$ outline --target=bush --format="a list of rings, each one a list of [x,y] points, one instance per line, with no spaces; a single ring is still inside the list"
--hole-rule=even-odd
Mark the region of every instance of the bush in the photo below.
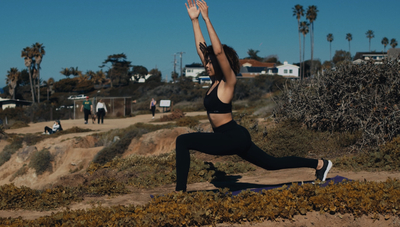
[[[198,125],[199,124],[199,120],[195,119],[197,118],[191,117],[186,116],[182,118],[181,118],[176,121],[176,124],[181,127],[187,126],[190,127],[194,127]]]
[[[2,119],[5,125],[6,121],[5,120],[7,117],[7,121],[13,120],[22,122],[27,123],[28,123],[31,121],[29,117],[28,116],[24,114],[24,108],[20,107],[15,107],[17,108],[7,108],[3,110],[0,109],[0,119]]]
[[[185,115],[185,114],[182,110],[178,109],[174,109],[171,113],[167,115],[163,115],[160,119],[161,122],[170,121],[172,121],[180,119],[184,117]]]
[[[294,81],[284,88],[281,95],[276,97],[276,101],[278,105],[274,112],[277,121],[281,121],[285,119],[295,119],[303,123],[309,128],[321,131],[340,132],[349,132],[362,131],[362,138],[358,142],[360,147],[365,145],[372,146],[380,145],[392,140],[396,135],[400,134],[400,113],[398,105],[400,102],[400,78],[399,76],[400,66],[397,61],[390,62],[385,60],[382,64],[375,64],[371,61],[366,64],[357,65],[351,64],[343,64],[337,67],[336,70],[327,71],[323,74],[309,81]]]
[[[105,147],[97,153],[93,160],[94,163],[100,164],[104,164],[111,161],[114,157],[117,157],[123,154],[130,144],[133,138],[134,138],[148,132],[149,131],[138,129],[127,132],[120,140],[116,141],[109,146]]]
[[[29,125],[25,122],[21,121],[17,121],[13,123],[10,127],[10,129],[16,129],[25,127],[29,127]]]
[[[3,151],[0,152],[0,166],[1,166],[8,161],[9,161],[13,153],[14,154],[18,149],[22,148],[23,138],[16,136],[12,138],[11,137],[12,142],[4,147]]]
[[[43,150],[35,152],[30,160],[29,167],[35,169],[37,175],[41,175],[43,173],[48,170],[51,170],[51,162],[52,158],[50,153],[49,150],[45,149],[43,149]]]

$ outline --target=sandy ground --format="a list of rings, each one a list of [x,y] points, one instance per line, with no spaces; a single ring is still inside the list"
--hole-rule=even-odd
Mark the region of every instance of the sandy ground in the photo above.
[[[156,122],[158,118],[171,113],[157,113],[153,120],[151,114],[139,115],[133,117],[110,119],[104,119],[104,124],[93,124],[90,119],[88,124],[84,124],[84,120],[80,119],[62,120],[61,124],[64,130],[74,127],[87,128],[93,130],[97,132],[101,132],[108,131],[112,129],[129,127],[127,126],[140,122],[147,123],[162,124],[165,122]],[[22,133],[20,134],[43,132],[46,125],[51,128],[54,122],[50,121],[51,122],[30,123],[28,127],[21,128],[17,129],[10,129],[4,131],[7,133]],[[201,111],[197,112],[189,112],[184,116],[191,116],[206,115],[206,111]],[[93,132],[78,134],[81,136],[88,134],[93,134]]]
[[[205,182],[192,184],[188,185],[188,191],[205,190],[213,190],[227,187],[233,190],[238,190],[278,184],[312,180],[314,179],[314,170],[304,168],[302,169],[291,169],[272,171],[268,171],[257,168],[256,171],[238,175],[231,176],[229,181],[216,184]],[[277,222],[266,221],[262,223],[242,224],[219,224],[218,226],[287,226],[330,226],[334,227],[343,226],[400,226],[400,221],[399,217],[382,218],[378,221],[374,221],[369,217],[364,216],[360,218],[355,218],[351,215],[343,215],[337,214],[333,215],[316,212],[311,212],[306,215],[299,215],[294,217],[294,221],[285,220],[281,220]],[[82,202],[73,204],[68,208],[73,209],[90,209],[93,204],[101,204],[102,206],[121,205],[130,205],[128,204],[143,205],[147,203],[151,200],[150,195],[161,195],[170,192],[174,190],[174,185],[167,185],[162,187],[149,190],[130,188],[131,193],[119,196],[88,197]],[[66,129],[76,126],[83,128],[88,128],[99,132],[119,128],[123,128],[138,122],[153,123],[159,124],[161,122],[154,122],[150,115],[137,115],[139,116],[121,119],[105,119],[104,124],[83,124],[83,119],[75,120],[63,120],[61,123],[64,129]],[[384,181],[389,177],[400,179],[400,172],[347,172],[333,168],[327,177],[333,177],[337,175],[343,176],[353,180]],[[35,219],[42,216],[49,215],[53,212],[65,210],[61,208],[56,210],[39,212],[40,211],[14,210],[0,210],[0,217],[22,217],[28,219]],[[53,122],[43,122],[41,123],[32,123],[29,127],[25,128],[6,130],[7,133],[33,133],[42,132],[45,126],[51,126]],[[85,151],[86,155],[92,155],[98,151],[82,148],[75,150],[79,152]],[[94,132],[88,132],[63,136],[78,136],[83,137],[91,134]],[[205,115],[205,112],[194,112],[186,114],[188,116]],[[73,156],[68,150],[65,157],[70,163]],[[67,174],[66,170],[57,172],[55,178]],[[45,142],[36,146],[52,146],[49,141]],[[0,143],[0,149],[4,148],[4,143]],[[157,114],[156,119],[163,115]],[[0,175],[3,173],[0,167]],[[8,181],[3,181],[0,183],[5,183]]]

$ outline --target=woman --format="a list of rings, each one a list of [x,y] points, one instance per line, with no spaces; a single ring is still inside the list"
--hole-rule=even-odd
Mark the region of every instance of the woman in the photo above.
[[[53,128],[51,128],[47,126],[45,126],[43,134],[52,134],[58,131],[61,131],[62,129],[60,122],[61,121],[55,121],[53,125]]]
[[[216,155],[231,155],[235,154],[248,161],[258,166],[268,170],[307,167],[316,169],[316,175],[318,180],[325,181],[327,174],[332,166],[332,162],[328,160],[321,160],[296,157],[290,157],[276,158],[269,155],[255,145],[252,141],[249,133],[246,128],[239,125],[233,120],[232,113],[232,102],[236,80],[236,74],[240,71],[239,59],[234,49],[225,45],[222,45],[214,29],[208,16],[208,7],[205,1],[200,1],[188,0],[186,7],[193,26],[195,41],[197,52],[212,82],[212,84],[204,99],[204,105],[207,111],[208,118],[213,128],[214,133],[192,133],[180,135],[176,141],[176,164],[177,178],[176,191],[186,191],[187,180],[190,164],[190,155],[189,150],[196,150],[204,153]],[[198,18],[200,13],[204,19],[212,45],[207,47],[201,31]]]
[[[150,103],[150,109],[152,113],[152,118],[154,119],[155,112],[156,108],[156,103],[157,103],[154,99],[153,97]]]
[[[98,122],[99,125],[100,123],[100,118],[101,120],[101,124],[103,124],[104,117],[107,111],[106,104],[102,101],[104,100],[100,99],[96,106],[96,110]]]

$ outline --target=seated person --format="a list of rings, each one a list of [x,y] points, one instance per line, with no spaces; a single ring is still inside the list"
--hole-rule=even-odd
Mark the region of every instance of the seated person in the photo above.
[[[62,128],[59,120],[58,120],[54,122],[53,128],[51,128],[47,126],[45,126],[43,134],[52,134],[58,131],[62,131],[63,130]]]

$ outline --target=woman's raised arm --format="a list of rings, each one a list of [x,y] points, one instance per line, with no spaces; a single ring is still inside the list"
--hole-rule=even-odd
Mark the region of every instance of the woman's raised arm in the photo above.
[[[200,43],[205,43],[205,40],[200,28],[199,22],[198,18],[200,14],[200,9],[198,9],[195,3],[195,0],[187,0],[187,3],[185,3],[189,16],[192,22],[195,39],[195,43],[197,52],[204,66],[205,64],[205,62],[203,54],[200,48]]]
[[[222,45],[212,24],[208,16],[208,7],[205,1],[199,0],[196,1],[197,5],[198,5],[201,12],[203,18],[206,24],[208,32],[214,52],[225,78],[225,84],[231,89],[233,94],[233,90],[236,83],[236,76],[230,65],[228,60],[224,52],[223,46]]]

